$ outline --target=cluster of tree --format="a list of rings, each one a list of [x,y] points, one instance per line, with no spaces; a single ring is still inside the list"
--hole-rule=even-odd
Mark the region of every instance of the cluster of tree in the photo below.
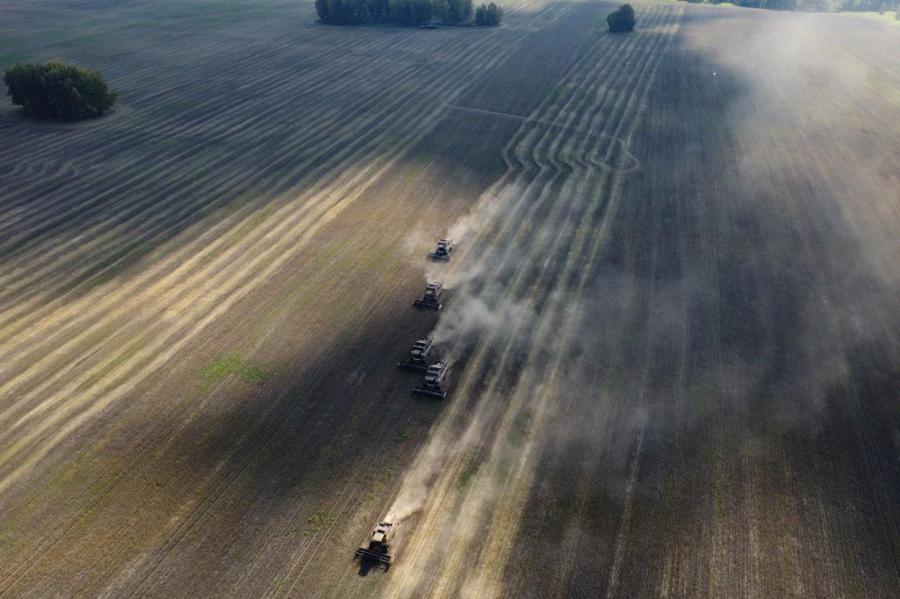
[[[115,93],[111,92],[99,72],[58,62],[52,62],[45,64],[17,64],[7,69],[4,78],[12,103],[23,107],[25,113],[33,117],[70,121],[101,116],[113,107],[117,98]]]
[[[493,2],[486,4],[482,4],[475,10],[475,23],[479,26],[498,26],[501,21],[503,13],[502,8]]]
[[[392,23],[403,26],[413,26],[429,23],[440,23],[446,25],[460,25],[472,23],[474,13],[476,25],[498,25],[503,11],[494,4],[480,6],[477,11],[473,11],[473,0],[316,0],[315,5],[318,16],[324,22],[333,24]],[[481,22],[477,16],[484,12]]]
[[[900,0],[728,0],[739,6],[746,7],[779,10],[822,12],[855,11],[864,11],[881,12],[900,9]],[[690,2],[718,4],[725,0],[687,0]]]
[[[610,32],[629,32],[633,30],[636,22],[633,7],[629,4],[623,4],[615,11],[607,15],[607,22]]]

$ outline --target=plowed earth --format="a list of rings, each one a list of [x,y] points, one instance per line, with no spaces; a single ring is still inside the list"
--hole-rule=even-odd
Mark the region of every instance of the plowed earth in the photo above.
[[[0,587],[2,595],[626,597],[888,597],[900,592],[900,247],[900,29],[865,19],[638,3],[636,33],[611,36],[602,25],[611,3],[509,1],[502,28],[417,30],[319,25],[311,3],[294,1],[66,2],[7,0],[0,5],[0,64],[58,58],[99,69],[122,98],[116,113],[95,121],[64,125],[29,121],[5,100],[0,107]],[[410,395],[420,375],[395,369],[412,341],[430,331],[450,368],[450,397],[442,403]],[[397,524],[394,565],[385,575],[352,561],[353,551],[385,514]],[[411,308],[427,277],[443,279],[447,292],[441,314]],[[459,245],[449,265],[424,260],[436,239],[452,233]]]

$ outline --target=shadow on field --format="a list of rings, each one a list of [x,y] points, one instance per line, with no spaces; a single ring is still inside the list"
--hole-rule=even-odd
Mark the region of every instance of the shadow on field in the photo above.
[[[78,477],[63,489],[54,482],[41,487],[28,503],[2,506],[10,532],[22,521],[54,526],[64,497],[66,506],[90,496],[91,506],[75,524],[65,518],[58,527],[61,541],[29,559],[35,573],[59,561],[56,551],[75,552],[96,565],[91,576],[103,587],[128,560],[128,577],[117,582],[125,588],[169,595],[194,586],[213,592],[238,586],[254,594],[299,584],[335,584],[352,565],[354,549],[363,544],[385,509],[401,474],[447,403],[411,394],[423,374],[396,368],[412,341],[434,327],[435,313],[418,313],[405,301],[402,306],[379,304],[360,327],[341,327],[329,334],[330,324],[309,322],[309,313],[286,310],[279,328],[315,335],[320,341],[299,350],[281,336],[246,360],[258,375],[246,383],[235,373],[211,381],[203,374],[217,357],[204,348],[222,343],[216,337],[199,339],[187,361],[171,365],[136,395],[158,399],[122,407],[83,428],[78,438],[97,440],[87,445],[71,438],[78,448]],[[232,332],[265,313],[264,308],[247,302],[229,318]],[[77,572],[56,566],[46,582],[68,588]],[[116,555],[104,557],[96,538],[114,530]],[[62,459],[77,453],[67,443],[54,454]]]
[[[897,461],[898,417],[895,392],[900,386],[896,341],[900,335],[895,289],[873,266],[872,257],[885,251],[845,216],[862,191],[876,194],[868,201],[889,203],[891,183],[866,170],[841,172],[845,186],[835,186],[818,174],[814,148],[778,163],[787,134],[803,140],[801,132],[784,128],[752,104],[768,93],[754,79],[715,60],[715,44],[754,36],[742,28],[760,26],[761,17],[741,11],[689,10],[674,47],[663,60],[647,114],[632,147],[643,168],[626,179],[607,252],[588,291],[578,353],[570,359],[564,386],[544,427],[534,433],[538,463],[504,579],[509,596],[542,596],[549,586],[563,596],[651,596],[666,588],[681,596],[739,596],[746,592],[748,572],[758,572],[752,588],[771,596],[792,594],[797,584],[812,596],[841,591],[878,595],[897,587],[899,476]],[[697,52],[687,40],[690,35],[707,35],[708,52]],[[830,575],[839,567],[844,574],[838,583]],[[846,125],[846,140],[853,141],[852,125]],[[797,128],[813,126],[796,116]]]
[[[472,91],[459,98],[462,105],[488,109],[497,105],[514,114],[526,114],[548,91],[597,31],[570,16],[539,31],[430,31],[383,29],[319,27],[305,22],[312,5],[284,4],[282,13],[255,6],[251,21],[243,12],[213,23],[211,32],[180,16],[176,6],[159,9],[173,18],[135,32],[129,19],[146,16],[142,7],[125,3],[119,17],[109,7],[90,4],[45,7],[29,16],[29,21],[55,23],[72,17],[105,24],[97,42],[121,51],[94,54],[90,40],[66,37],[45,39],[46,48],[33,48],[34,56],[52,55],[85,61],[105,74],[122,98],[122,109],[107,117],[84,123],[63,125],[29,122],[3,100],[0,121],[4,136],[0,175],[5,181],[0,219],[0,266],[23,273],[41,273],[43,292],[75,298],[99,285],[143,271],[161,248],[172,254],[237,213],[241,219],[226,229],[238,240],[279,208],[366,166],[381,153],[404,152],[403,161],[421,165],[446,162],[446,171],[463,180],[482,179],[500,163],[496,147],[481,140],[513,131],[517,123],[448,109],[425,140],[410,144],[409,133],[391,133],[389,113],[376,118],[395,98],[408,98],[397,114],[419,101],[421,111],[445,100],[429,90],[454,63],[447,59],[462,39],[485,40],[487,34],[508,38],[510,45],[528,39],[527,48],[486,71],[470,73]],[[155,39],[176,33],[191,51],[162,58]],[[524,69],[541,45],[552,51],[540,69]],[[335,90],[322,84],[322,65],[334,61]],[[379,57],[378,81],[372,81],[371,57]],[[211,34],[240,43],[208,44]],[[216,16],[212,7],[202,7],[197,19]],[[559,35],[560,27],[574,25],[577,30],[568,36]],[[388,55],[383,48],[385,36],[393,41]],[[575,7],[570,14],[585,14],[586,7]],[[509,12],[510,23],[520,19],[515,10]],[[355,54],[344,55],[348,44]]]
[[[245,384],[235,374],[209,388],[195,380],[208,364],[193,359],[170,364],[133,395],[155,401],[121,402],[62,443],[46,461],[78,476],[42,487],[33,503],[13,505],[5,514],[30,532],[20,540],[26,568],[50,588],[101,588],[121,573],[115,584],[166,594],[249,588],[256,594],[304,579],[323,586],[340,579],[415,450],[443,405],[409,395],[420,374],[398,372],[394,365],[412,341],[433,328],[433,314],[417,314],[408,305],[378,308],[360,325],[287,305],[302,292],[278,286],[303,280],[315,249],[293,261],[267,288],[242,301],[183,353],[213,362],[221,357],[209,348],[262,347],[251,355],[267,376],[264,384]],[[281,18],[267,35],[233,47],[197,48],[166,63],[165,77],[142,62],[125,72],[111,62],[96,64],[122,94],[131,112],[76,127],[29,123],[7,138],[20,160],[0,172],[11,184],[4,208],[12,236],[4,239],[0,259],[6,267],[34,252],[56,294],[78,295],[105,281],[143,269],[143,259],[162,247],[175,252],[187,230],[209,231],[235,210],[270,210],[310,183],[327,183],[342,172],[315,169],[356,140],[338,139],[329,151],[296,143],[295,130],[261,130],[216,115],[250,102],[266,121],[285,122],[309,108],[329,113],[337,124],[415,63],[416,57],[445,47],[449,36],[430,37],[432,44],[416,45],[429,32],[391,32],[398,53],[410,55],[384,71],[383,81],[362,83],[369,70],[361,59],[342,67],[338,79],[360,80],[358,92],[334,97],[312,88],[234,92],[237,81],[259,75],[257,63],[240,59],[245,55],[267,62],[266,74],[286,81],[326,60],[331,42],[373,44],[369,30],[330,31],[338,40],[316,39],[314,51],[293,48],[295,27]],[[396,246],[397,238],[376,230],[385,212],[366,212],[388,201],[386,190],[411,194],[430,233],[448,224],[448,214],[461,215],[486,185],[502,174],[501,149],[519,123],[485,114],[450,114],[395,167],[401,175],[380,179],[352,212],[373,217],[336,233],[371,240],[366,246]],[[522,72],[528,91],[515,96],[517,111],[539,102],[595,31],[585,25],[561,36],[562,23],[528,34],[536,42],[510,59],[515,66],[533,61],[537,52],[558,51],[543,70]],[[497,98],[511,99],[509,76],[491,83],[504,64],[500,63],[463,103],[488,109]],[[370,289],[352,288],[363,275],[329,290],[337,305],[377,295],[380,269],[369,270]],[[73,551],[89,566],[90,582],[74,568],[58,568],[59,559]],[[446,176],[436,193],[433,180],[420,191],[414,185],[424,169]],[[48,262],[46,251],[60,252],[65,243],[82,251],[57,265]],[[272,322],[272,312],[286,319],[262,342],[255,327]],[[233,60],[228,73],[197,77],[219,61]],[[409,302],[421,291],[421,272],[410,273]],[[110,234],[101,246],[81,250],[97,230]],[[149,35],[131,32],[145,62]],[[41,549],[44,537],[63,538],[49,550]],[[320,341],[293,344],[291,333]],[[49,535],[38,534],[32,523],[45,522]],[[73,277],[71,263],[88,265]],[[329,142],[327,127],[315,143]],[[199,37],[181,30],[189,41]],[[97,540],[108,532],[116,539]]]

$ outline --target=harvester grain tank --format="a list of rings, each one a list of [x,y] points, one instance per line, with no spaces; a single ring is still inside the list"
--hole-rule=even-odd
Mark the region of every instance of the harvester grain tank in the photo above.
[[[441,261],[449,261],[454,248],[453,241],[449,239],[440,239],[437,243],[436,249],[428,254],[430,259]]]
[[[428,308],[438,310],[442,309],[441,298],[443,292],[442,283],[436,282],[429,282],[427,284],[422,298],[414,301],[414,305]]]
[[[392,524],[388,522],[380,522],[375,528],[371,535],[367,546],[358,548],[355,553],[355,557],[378,567],[383,567],[386,571],[390,566],[392,561],[392,557],[390,553],[390,539]]]
[[[412,389],[415,393],[427,395],[444,399],[447,397],[447,392],[444,387],[444,381],[447,371],[447,364],[442,362],[438,362],[427,367],[422,384]]]
[[[416,341],[413,345],[407,358],[397,363],[400,367],[426,370],[428,366],[427,359],[432,347],[432,338],[424,338]]]

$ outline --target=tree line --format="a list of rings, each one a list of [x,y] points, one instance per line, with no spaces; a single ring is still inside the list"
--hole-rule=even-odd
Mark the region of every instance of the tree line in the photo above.
[[[318,16],[324,23],[347,25],[370,23],[392,23],[402,26],[415,26],[430,23],[438,23],[446,25],[462,25],[473,24],[481,26],[498,26],[502,17],[502,9],[494,3],[484,4],[474,9],[472,0],[316,0],[315,5]]]
[[[778,10],[804,11],[815,12],[837,12],[841,11],[856,12],[872,12],[897,11],[900,6],[900,0],[729,0],[737,6]],[[720,4],[721,0],[686,0],[692,3]]]

